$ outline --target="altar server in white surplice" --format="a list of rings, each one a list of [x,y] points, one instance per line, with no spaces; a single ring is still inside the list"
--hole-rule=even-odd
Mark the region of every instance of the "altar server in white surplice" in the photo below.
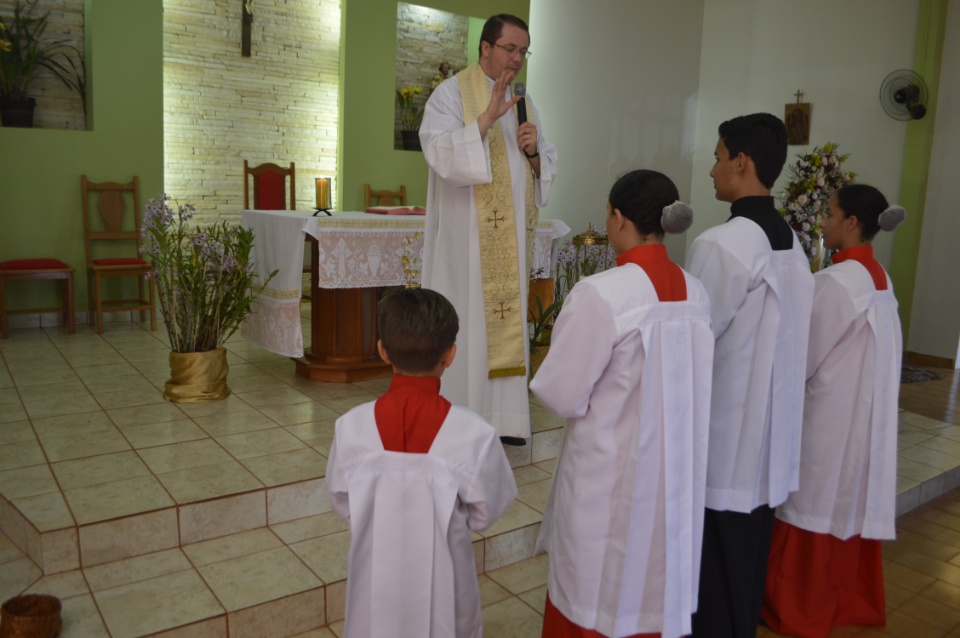
[[[770,191],[786,160],[787,138],[784,123],[772,114],[761,113],[738,117],[721,124],[715,152],[716,161],[711,172],[718,201],[731,202],[731,217],[724,223],[704,231],[691,245],[688,256],[688,270],[702,281],[710,297],[715,346],[704,533],[698,612],[694,618],[693,635],[698,638],[754,638],[759,617],[775,509],[798,487],[805,363],[814,284],[808,261],[794,233],[775,208]]]
[[[345,634],[347,638],[474,638],[482,636],[479,588],[470,533],[486,529],[500,517],[517,494],[513,475],[496,431],[476,414],[451,404],[439,395],[440,377],[456,355],[457,315],[450,302],[432,290],[406,289],[385,296],[378,306],[379,353],[395,369],[389,391],[377,400],[354,408],[338,419],[325,475],[334,512],[350,520]]]
[[[771,629],[788,636],[826,637],[835,625],[885,625],[884,583],[880,540],[895,538],[895,520],[898,401],[901,366],[901,329],[890,278],[873,255],[871,241],[880,229],[892,230],[906,217],[902,208],[888,205],[886,198],[872,186],[858,184],[841,187],[831,198],[823,226],[824,246],[835,251],[831,266],[817,273],[809,347],[800,468],[800,489],[778,508],[769,561],[763,615]]]
[[[455,404],[470,408],[492,423],[506,443],[521,444],[530,437],[527,379],[528,351],[526,321],[529,271],[539,207],[545,205],[556,173],[556,149],[542,135],[537,111],[527,96],[524,102],[527,121],[518,126],[517,97],[509,85],[524,64],[530,41],[527,25],[518,17],[502,14],[489,18],[481,34],[479,61],[438,86],[427,102],[419,134],[429,173],[422,285],[446,295],[457,309],[463,329],[458,358],[443,379],[443,392]]]
[[[696,610],[704,499],[713,342],[707,294],[700,282],[669,260],[663,241],[664,232],[684,232],[692,221],[692,210],[678,201],[677,187],[664,174],[638,169],[617,180],[610,192],[606,228],[618,267],[580,280],[568,295],[553,331],[550,350],[530,386],[544,408],[569,419],[536,549],[549,553],[549,575],[543,638],[583,636],[662,636],[672,638],[689,633],[691,614]]]

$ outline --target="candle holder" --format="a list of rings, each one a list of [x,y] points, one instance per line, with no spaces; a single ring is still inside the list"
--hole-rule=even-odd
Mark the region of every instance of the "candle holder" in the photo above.
[[[316,203],[315,212],[313,216],[317,216],[321,211],[330,216],[332,215],[330,211],[330,201],[332,177],[318,177],[316,180]]]

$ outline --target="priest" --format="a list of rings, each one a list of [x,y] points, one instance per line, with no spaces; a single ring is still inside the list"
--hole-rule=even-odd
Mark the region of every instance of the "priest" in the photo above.
[[[531,436],[527,384],[528,351],[526,318],[529,273],[539,208],[546,204],[556,172],[557,150],[543,136],[538,113],[530,99],[515,95],[510,85],[528,57],[530,40],[527,24],[516,16],[501,14],[489,18],[482,29],[479,61],[439,85],[426,104],[419,136],[429,171],[422,285],[450,298],[462,322],[460,355],[443,379],[443,394],[456,404],[470,408],[492,423],[505,443],[522,444]]]

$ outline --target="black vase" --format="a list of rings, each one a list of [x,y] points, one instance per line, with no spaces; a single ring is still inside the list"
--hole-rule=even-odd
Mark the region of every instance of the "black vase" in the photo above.
[[[419,132],[415,130],[401,130],[402,145],[404,150],[422,151],[419,135]]]
[[[4,127],[10,127],[33,128],[34,114],[36,104],[36,99],[32,97],[12,95],[0,96],[0,120]]]

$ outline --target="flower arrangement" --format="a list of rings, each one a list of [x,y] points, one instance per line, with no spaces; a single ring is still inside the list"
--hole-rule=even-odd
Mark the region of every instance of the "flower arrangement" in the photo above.
[[[15,0],[13,19],[0,18],[0,96],[27,97],[30,86],[42,70],[50,72],[68,87],[79,94],[82,100],[85,96],[85,85],[82,56],[77,49],[69,44],[67,39],[45,39],[45,33],[49,24],[49,11],[41,15],[33,15],[38,0]],[[79,61],[67,54],[72,50]]]
[[[797,235],[808,258],[815,270],[822,263],[824,255],[820,242],[821,232],[821,216],[825,211],[829,198],[834,191],[856,179],[857,173],[843,170],[843,164],[849,158],[849,154],[840,154],[836,143],[828,142],[821,147],[815,147],[811,153],[799,155],[797,161],[788,168],[791,180],[779,198],[781,206],[779,211]]]
[[[399,118],[401,130],[410,131],[418,130],[422,116],[422,112],[416,101],[416,97],[422,94],[422,88],[419,85],[415,86],[406,86],[401,89],[396,91],[396,100],[399,111]]]
[[[401,263],[404,274],[405,284],[405,288],[418,288],[421,286],[422,264],[419,255],[415,252],[418,246],[423,246],[420,241],[423,236],[422,232],[418,231],[405,237],[401,243]]]
[[[144,240],[141,250],[153,265],[158,296],[163,312],[171,349],[176,353],[204,352],[220,348],[239,327],[251,307],[255,297],[278,272],[274,272],[260,285],[250,256],[254,240],[253,230],[220,222],[205,229],[197,227],[191,232],[187,225],[195,210],[192,204],[178,205],[175,212],[170,205],[171,197],[163,193],[157,198],[151,198],[145,207],[141,232]]]

